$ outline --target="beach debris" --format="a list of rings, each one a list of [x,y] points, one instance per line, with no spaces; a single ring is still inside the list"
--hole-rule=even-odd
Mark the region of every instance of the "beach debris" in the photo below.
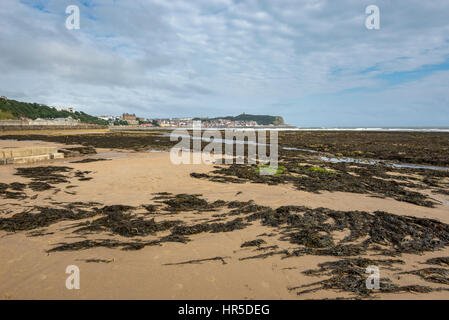
[[[115,261],[115,259],[101,259],[95,258],[92,258],[88,259],[77,259],[77,261],[83,261],[87,263],[110,263]]]
[[[55,247],[46,251],[49,253],[63,251],[73,251],[84,250],[97,247],[116,248],[120,248],[123,250],[139,250],[147,246],[151,246],[160,245],[160,241],[135,241],[131,242],[114,240],[110,239],[100,239],[96,240],[84,240],[76,242],[70,243],[60,243]]]
[[[49,183],[38,181],[33,181],[28,184],[28,187],[34,191],[39,191],[39,192],[51,189],[54,187],[49,184]]]
[[[402,272],[399,274],[411,274],[419,276],[421,278],[426,281],[436,283],[449,285],[449,269],[430,267],[432,268],[425,268],[417,270]]]
[[[24,191],[24,189],[25,189],[27,185],[23,183],[16,182],[12,182],[14,183],[9,184],[9,188],[15,191]]]
[[[435,289],[427,286],[414,285],[400,286],[393,283],[389,278],[380,278],[380,289],[369,289],[365,283],[369,275],[366,272],[366,268],[371,265],[380,266],[386,269],[393,270],[398,270],[393,266],[396,264],[404,265],[404,261],[400,260],[387,259],[381,260],[376,260],[360,258],[352,258],[329,262],[322,263],[318,265],[319,269],[313,269],[304,271],[303,273],[310,276],[326,276],[326,279],[295,287],[289,288],[292,291],[296,291],[298,295],[324,290],[337,290],[341,292],[346,292],[354,294],[357,298],[366,298],[380,292],[387,293],[415,292],[422,293],[427,293],[438,290],[447,290],[444,288]]]
[[[143,206],[149,214],[150,213],[155,213],[157,211],[158,205],[148,204],[150,205],[143,205]]]
[[[167,230],[181,223],[181,221],[169,221],[155,222],[154,218],[146,220],[142,217],[126,213],[133,208],[129,206],[125,206],[117,205],[115,206],[107,206],[98,210],[98,214],[106,214],[102,217],[88,222],[81,223],[76,227],[80,227],[74,231],[78,233],[87,231],[91,232],[106,231],[126,237],[145,236],[161,231]]]
[[[87,158],[85,159],[74,161],[69,162],[72,163],[88,163],[102,161],[108,161],[113,159],[97,158]]]
[[[75,211],[67,209],[63,209],[44,207],[34,207],[33,210],[38,212],[32,213],[28,211],[21,212],[7,218],[0,218],[0,230],[4,230],[10,232],[14,232],[26,230],[31,230],[44,227],[47,227],[55,223],[66,220],[80,220],[95,216],[98,213],[91,211],[79,210]]]
[[[278,255],[283,255],[285,256],[289,254],[288,250],[284,250],[275,251],[271,251],[266,253],[250,256],[239,258],[240,261],[254,259],[264,259],[271,256]]]
[[[63,174],[72,172],[72,168],[63,166],[41,166],[39,167],[33,167],[17,168],[15,174],[32,180],[30,183],[24,183],[14,182],[10,184],[0,183],[0,195],[4,198],[21,200],[27,198],[27,194],[24,192],[27,187],[33,191],[40,192],[53,189],[55,184],[66,183],[70,183],[70,175]],[[86,174],[90,173],[90,171],[76,171],[73,175],[81,181],[91,180],[93,177],[85,177]],[[71,188],[76,186],[67,185],[66,188]],[[60,191],[60,189],[55,189],[54,194]],[[33,195],[34,200],[38,195]],[[67,191],[65,193],[75,194]]]
[[[238,258],[241,262],[277,256],[286,259],[308,255],[345,257],[341,260],[320,264],[318,270],[307,270],[306,274],[312,276],[327,276],[323,280],[293,288],[299,295],[320,290],[338,290],[351,293],[358,297],[369,297],[377,292],[365,289],[365,267],[372,264],[395,270],[404,262],[395,258],[404,254],[420,254],[441,249],[449,245],[449,225],[433,219],[397,215],[381,211],[371,213],[362,211],[342,211],[325,208],[311,208],[303,206],[282,206],[275,209],[258,205],[252,201],[208,201],[198,195],[159,193],[155,204],[137,206],[119,205],[102,206],[96,202],[53,203],[60,208],[37,207],[0,219],[0,229],[9,232],[30,231],[28,236],[44,236],[50,234],[45,228],[62,221],[76,221],[64,229],[81,236],[94,236],[101,233],[102,238],[55,244],[48,252],[84,250],[97,247],[116,248],[124,250],[140,250],[148,246],[161,245],[168,242],[188,243],[193,240],[192,235],[204,233],[231,232],[244,229],[256,223],[273,230],[262,235],[276,236],[278,240],[287,242],[294,247],[283,249],[260,238],[241,243],[240,248],[253,248],[256,254]],[[449,269],[431,267],[403,272],[418,276],[427,281],[444,285],[449,284]],[[380,292],[398,293],[403,292],[428,292],[445,289],[414,285],[400,286],[383,277]],[[158,215],[169,212],[184,213],[202,210],[203,214],[201,223],[192,223],[196,219],[178,220],[162,220]],[[449,257],[430,258],[425,263],[448,266]],[[373,254],[392,256],[387,260],[371,260],[360,256]],[[218,257],[185,261],[175,264],[199,263],[221,259]],[[129,241],[117,239],[116,236],[133,238]],[[104,235],[114,237],[107,240]],[[211,214],[217,210],[221,213]]]
[[[439,265],[444,266],[449,266],[449,257],[435,257],[437,258],[433,258],[426,260],[425,264]]]
[[[359,255],[370,251],[374,251],[380,254],[394,256],[403,253],[421,254],[426,251],[438,250],[449,244],[449,225],[443,223],[433,219],[402,216],[380,211],[372,213],[360,211],[341,211],[324,208],[313,209],[300,206],[284,206],[278,208],[274,211],[264,210],[249,216],[248,219],[260,218],[263,225],[281,227],[283,235],[280,239],[303,246],[290,254],[294,256],[308,254],[346,256]],[[348,231],[349,235],[338,241],[333,234],[337,232]]]
[[[64,154],[64,158],[73,157],[77,157],[83,155],[95,154],[97,153],[94,147],[90,146],[82,146],[80,147],[69,147],[63,148],[58,150],[59,153],[63,153]]]
[[[10,199],[14,199],[21,200],[27,198],[26,194],[23,192],[19,192],[9,191],[7,190],[8,186],[7,184],[3,184],[0,187],[0,194],[3,198]],[[6,185],[6,187],[4,186]]]
[[[221,261],[223,265],[227,264],[225,260],[223,259],[227,258],[231,258],[229,257],[225,257],[217,256],[217,257],[201,259],[198,259],[186,261],[175,263],[169,263],[163,264],[167,266],[173,265],[177,265],[194,264],[199,264],[203,262],[214,261]]]
[[[255,246],[260,247],[261,245],[266,243],[265,240],[261,239],[255,239],[257,240],[248,241],[244,242],[240,247],[242,248],[247,247],[251,247]]]
[[[87,154],[96,154],[95,148],[121,149],[138,151],[147,150],[167,150],[177,143],[170,141],[170,137],[159,134],[151,133],[135,133],[111,132],[102,134],[64,135],[41,135],[37,134],[27,135],[1,135],[0,139],[31,140],[36,140],[60,143],[68,145],[82,145],[82,147],[67,147],[61,148],[58,152],[64,153],[64,157],[76,157]]]
[[[73,168],[68,167],[64,166],[41,166],[37,167],[32,167],[16,168],[17,172],[14,174],[27,178],[34,180],[32,181],[45,182],[51,184],[68,183],[67,176],[62,174],[63,173],[70,172]]]
[[[446,154],[449,146],[448,134],[443,132],[378,132],[356,131],[295,131],[297,132],[280,131],[278,137],[280,145],[300,149],[312,149],[315,151],[334,154],[338,157],[351,157],[372,158],[406,163],[425,164],[449,167],[449,159]]]
[[[54,234],[54,232],[46,232],[46,229],[41,229],[43,230],[38,230],[32,231],[27,234],[28,236],[33,237],[41,236],[50,235]]]
[[[244,229],[256,222],[273,229],[272,236],[278,235],[280,241],[286,241],[296,246],[285,253],[285,258],[307,255],[340,256],[349,257],[372,253],[390,256],[399,256],[404,253],[415,254],[437,250],[449,245],[449,225],[433,219],[402,216],[380,211],[372,213],[360,211],[342,211],[323,208],[310,208],[302,206],[281,206],[274,210],[268,207],[258,205],[251,201],[244,202],[234,201],[219,201],[209,202],[198,195],[181,194],[177,195],[164,194],[159,196],[160,204],[134,207],[123,205],[117,205],[98,207],[99,203],[77,203],[67,204],[62,208],[49,208],[35,207],[33,211],[25,211],[0,220],[0,229],[8,231],[30,230],[45,227],[64,220],[78,220],[93,218],[73,225],[75,234],[105,232],[126,237],[144,237],[149,235],[156,236],[161,231],[169,232],[159,239],[164,242],[177,242],[188,243],[191,235],[203,233],[229,232]],[[162,220],[157,216],[167,212],[177,213],[194,211],[213,212],[219,209],[226,212],[206,217],[199,223],[177,220]],[[259,247],[267,242],[261,238],[242,244],[242,247],[253,246]],[[339,232],[346,235],[342,238],[338,237]],[[148,212],[152,213],[152,218],[148,218]]]
[[[40,192],[53,189],[55,185],[62,183],[70,183],[71,175],[73,168],[62,166],[40,166],[38,167],[31,167],[17,168],[15,174],[25,178],[31,179],[31,182],[25,183],[14,182],[10,184],[0,183],[0,195],[4,198],[21,200],[27,198],[27,194],[24,192],[27,187],[33,191]],[[79,181],[85,181],[93,179],[84,175],[91,173],[90,171],[82,171],[78,170],[74,172],[74,177],[78,178]],[[53,193],[55,194],[61,190],[56,188]],[[69,185],[64,188],[71,188],[76,186]],[[64,192],[70,194],[76,194],[66,191]],[[36,199],[37,195],[34,195],[32,199]]]
[[[430,199],[428,195],[417,191],[408,190],[411,188],[423,188],[420,185],[406,181],[397,181],[396,177],[383,176],[377,177],[378,172],[374,172],[368,169],[364,170],[350,169],[344,164],[329,164],[336,170],[330,171],[325,169],[306,166],[299,166],[296,159],[289,162],[282,160],[283,168],[283,172],[275,175],[259,175],[254,169],[256,165],[240,164],[223,165],[220,169],[216,169],[207,174],[190,173],[193,178],[206,179],[214,182],[227,183],[240,183],[249,182],[273,185],[289,183],[294,185],[298,190],[317,193],[321,191],[344,192],[367,194],[378,197],[387,197],[392,198],[398,201],[403,201],[426,207],[432,207],[436,205],[435,201]]]

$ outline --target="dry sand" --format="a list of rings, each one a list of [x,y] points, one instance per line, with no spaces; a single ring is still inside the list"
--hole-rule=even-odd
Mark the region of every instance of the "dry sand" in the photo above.
[[[29,237],[26,232],[8,233],[0,230],[0,298],[5,299],[295,299],[351,297],[346,292],[322,291],[298,296],[287,288],[314,282],[317,278],[304,275],[301,271],[315,269],[318,263],[338,259],[334,257],[310,256],[282,260],[280,256],[241,261],[237,258],[250,255],[250,249],[239,247],[245,241],[253,240],[260,234],[269,233],[270,229],[257,223],[245,229],[222,233],[205,233],[192,236],[193,241],[186,244],[178,243],[165,243],[161,246],[148,247],[135,251],[123,251],[118,249],[98,248],[79,251],[45,253],[55,244],[66,240],[71,234],[58,231],[74,223],[65,221],[49,227],[47,231],[56,231],[52,235]],[[97,149],[99,154],[90,157],[96,158],[100,157],[113,159],[109,161],[73,164],[73,158],[53,161],[41,165],[66,165],[78,170],[93,171],[89,175],[94,180],[74,182],[76,195],[61,193],[54,195],[48,190],[48,195],[59,202],[95,201],[105,205],[122,204],[137,206],[151,202],[152,194],[158,192],[201,194],[208,200],[253,200],[258,204],[275,208],[284,205],[302,205],[314,208],[323,207],[339,210],[362,210],[371,212],[381,210],[401,215],[434,218],[449,224],[449,197],[439,196],[444,203],[436,208],[428,208],[389,199],[374,198],[359,194],[325,192],[318,194],[298,191],[289,185],[270,186],[261,184],[223,184],[189,177],[191,172],[209,172],[213,165],[172,165],[167,152],[134,153]],[[426,294],[381,294],[376,297],[384,299],[449,299],[449,291]],[[449,248],[436,252],[431,252],[421,256],[405,255],[401,257],[410,269],[422,267],[419,263],[431,257],[449,256]],[[67,276],[65,272],[67,265],[78,265],[81,276],[81,290],[69,290],[64,286]],[[0,166],[0,183],[26,182],[28,180],[14,175],[17,165]],[[16,209],[15,203],[45,206],[48,202],[43,195],[35,199],[17,200],[1,199],[3,209]],[[175,265],[163,265],[195,259],[211,258],[218,256],[227,257],[225,265],[220,261],[210,261],[197,264]],[[398,280],[400,284],[419,284],[437,287],[414,276],[404,275]],[[291,248],[290,244],[272,237],[269,244],[277,244],[281,248]],[[109,263],[86,263],[83,259],[100,259],[113,260]],[[396,277],[392,271],[381,270],[381,276]]]

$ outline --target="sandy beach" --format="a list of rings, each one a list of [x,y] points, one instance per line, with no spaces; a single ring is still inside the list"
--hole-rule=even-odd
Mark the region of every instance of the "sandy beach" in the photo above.
[[[41,228],[18,231],[0,230],[0,299],[299,299],[354,298],[355,294],[343,290],[323,289],[299,294],[296,288],[329,278],[329,275],[308,276],[304,271],[318,268],[318,264],[340,260],[341,257],[311,254],[290,256],[299,246],[284,239],[275,228],[256,220],[228,232],[202,232],[191,234],[186,242],[164,241],[155,245],[146,245],[138,250],[120,250],[121,246],[109,248],[102,246],[72,250],[50,251],[62,243],[103,239],[120,242],[157,240],[170,233],[168,229],[146,236],[127,237],[104,229],[85,233],[74,232],[80,221],[62,219]],[[388,198],[373,197],[367,194],[322,191],[318,193],[299,190],[290,184],[269,185],[261,183],[222,183],[192,177],[191,173],[210,174],[214,169],[214,164],[186,165],[175,165],[170,162],[168,152],[131,151],[115,149],[97,148],[97,154],[74,158],[68,158],[39,163],[39,166],[63,166],[71,168],[66,175],[68,180],[43,191],[24,190],[26,197],[18,199],[1,198],[1,218],[10,219],[14,214],[39,208],[63,208],[69,204],[78,203],[80,208],[98,208],[117,205],[132,207],[133,214],[154,218],[156,222],[180,221],[188,225],[204,222],[228,222],[236,217],[225,214],[230,206],[216,204],[213,209],[146,212],[145,206],[162,205],[158,197],[164,193],[171,194],[162,200],[181,194],[194,195],[212,204],[217,201],[247,203],[274,209],[284,206],[304,206],[311,209],[324,208],[340,212],[351,211],[375,212],[381,211],[400,216],[433,219],[449,225],[449,195],[432,194],[432,199],[439,201],[433,208]],[[374,253],[359,254],[356,258],[383,259],[399,259],[403,262],[392,267],[379,266],[381,278],[388,278],[399,286],[417,286],[447,289],[429,292],[406,291],[402,292],[376,292],[368,299],[449,299],[448,285],[426,281],[416,274],[403,273],[430,266],[425,264],[428,259],[449,256],[449,247],[444,247],[419,254],[402,253],[396,257]],[[9,184],[16,182],[27,184],[31,179],[16,175],[18,168],[36,167],[36,165],[8,165],[0,167],[0,183]],[[80,290],[68,290],[64,284],[68,276],[65,272],[68,265],[77,265],[80,270]],[[332,233],[334,239],[342,239],[348,235],[348,229]],[[30,143],[4,140],[2,146],[25,145]],[[72,163],[87,158],[103,158],[108,160],[80,163]],[[256,246],[241,246],[256,239],[263,240]],[[38,142],[43,145],[64,146],[54,142]],[[84,172],[84,180],[73,172]],[[96,217],[90,217],[81,221],[93,221]],[[253,258],[263,253],[270,253],[262,257]]]
[[[416,300],[449,300],[449,1],[394,1],[316,0],[276,1],[254,0],[173,1],[151,0],[118,1],[104,0],[0,0],[0,304],[8,305],[16,317],[23,309],[47,315],[46,301],[28,301],[30,308],[18,306],[19,300],[68,300],[69,310],[92,316],[92,311],[82,309],[83,300],[107,300],[115,306],[98,306],[102,317],[119,309],[120,300],[143,300],[142,313],[184,319],[249,317],[287,319],[301,314],[309,306],[313,315],[325,305],[337,314],[363,316],[385,300],[413,300],[413,307],[396,308],[402,317],[420,307]],[[363,304],[361,313],[352,307]]]

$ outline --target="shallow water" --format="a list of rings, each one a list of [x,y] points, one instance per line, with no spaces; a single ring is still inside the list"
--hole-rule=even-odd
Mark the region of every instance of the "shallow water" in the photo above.
[[[326,153],[325,152],[326,156],[320,156],[320,159],[326,162],[331,162],[336,163],[340,162],[349,163],[354,163],[371,165],[375,165],[380,164],[390,166],[396,168],[426,169],[430,170],[445,171],[449,171],[449,168],[429,165],[425,165],[405,163],[398,163],[390,161],[375,159],[360,159],[348,157],[337,157],[332,154]],[[264,144],[258,143],[254,141],[249,141],[222,139],[212,139],[205,137],[193,137],[189,135],[176,135],[176,136],[185,138],[189,138],[195,140],[201,140],[205,142],[210,142],[230,144],[246,144],[266,146],[269,144]],[[280,148],[285,150],[306,152],[318,154],[325,154],[315,150],[309,149],[290,147],[281,147]],[[164,136],[170,136],[170,134],[164,134]]]
[[[372,165],[381,164],[397,168],[404,168],[421,169],[425,169],[443,171],[449,171],[449,168],[427,165],[423,165],[404,163],[398,163],[382,160],[366,159],[346,158],[348,157],[343,158],[329,157],[325,156],[321,156],[320,159],[327,162],[331,162],[336,163],[340,162],[349,163],[355,163]]]

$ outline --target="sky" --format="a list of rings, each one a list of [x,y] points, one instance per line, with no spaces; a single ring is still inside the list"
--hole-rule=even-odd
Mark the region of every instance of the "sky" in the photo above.
[[[0,0],[0,94],[16,100],[41,103],[53,106],[70,106],[94,115],[119,115],[126,112],[149,118],[178,117],[209,117],[235,115],[242,113],[281,115],[288,124],[307,127],[353,126],[358,127],[403,126],[449,126],[449,0],[196,0]],[[66,29],[66,8],[70,5],[78,5],[80,13],[80,29]],[[367,29],[365,8],[375,4],[380,10],[380,29]]]

